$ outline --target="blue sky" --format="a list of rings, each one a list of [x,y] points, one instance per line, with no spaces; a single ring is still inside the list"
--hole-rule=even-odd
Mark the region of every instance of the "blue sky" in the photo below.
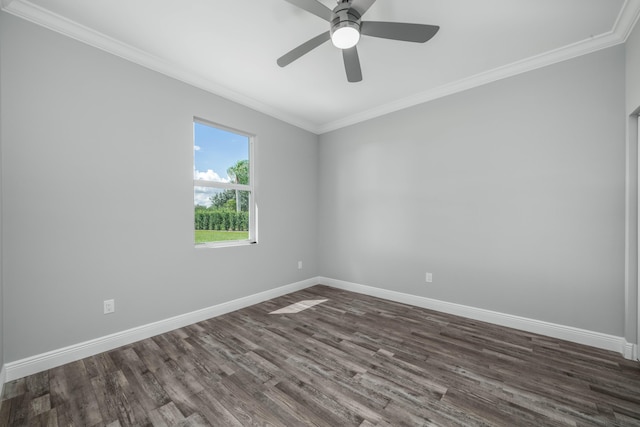
[[[249,159],[249,137],[195,122],[194,123],[194,179],[201,179],[222,182],[228,182],[227,169],[238,161]],[[194,194],[194,204],[208,205],[208,198],[217,190],[208,188],[196,187]]]

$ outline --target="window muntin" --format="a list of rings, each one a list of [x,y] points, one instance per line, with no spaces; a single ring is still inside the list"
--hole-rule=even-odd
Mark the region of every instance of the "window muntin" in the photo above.
[[[208,246],[213,247],[256,242],[256,218],[253,161],[254,136],[199,119],[194,119],[194,241],[196,246]]]

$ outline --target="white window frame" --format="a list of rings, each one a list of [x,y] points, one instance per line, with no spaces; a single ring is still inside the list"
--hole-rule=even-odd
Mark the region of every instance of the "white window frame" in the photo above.
[[[248,151],[249,159],[249,185],[241,184],[220,182],[194,179],[194,187],[203,187],[216,188],[224,190],[236,190],[249,192],[248,204],[249,218],[249,232],[248,239],[244,240],[237,240],[213,242],[207,242],[203,244],[193,244],[197,248],[213,248],[257,244],[257,214],[255,184],[255,145],[256,135],[226,126],[204,119],[197,117],[193,117],[193,124],[194,128],[196,123],[237,134],[248,138],[249,144]],[[195,147],[195,130],[193,136],[193,144]],[[195,153],[193,162],[195,162]],[[191,221],[193,224],[193,216]]]

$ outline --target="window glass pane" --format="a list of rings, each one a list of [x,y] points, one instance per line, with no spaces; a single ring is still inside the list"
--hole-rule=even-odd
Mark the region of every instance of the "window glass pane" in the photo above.
[[[249,182],[251,174],[253,137],[219,128],[204,121],[194,120],[194,215],[194,238],[196,245],[220,246],[216,242],[235,241],[247,243],[256,243],[256,225],[254,215],[256,211],[253,192],[253,183]]]
[[[195,244],[249,239],[249,201],[250,191],[229,190],[207,187],[194,186],[194,206],[195,214],[194,218]]]
[[[225,190],[218,188],[194,186],[194,204],[196,208],[201,207],[208,208],[212,206],[214,200],[219,194],[224,192]]]
[[[249,137],[203,124],[198,122],[194,122],[194,179],[218,182],[227,182],[243,184],[249,184]]]

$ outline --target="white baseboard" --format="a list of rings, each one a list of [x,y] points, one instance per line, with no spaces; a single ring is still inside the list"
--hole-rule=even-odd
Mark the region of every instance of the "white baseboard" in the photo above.
[[[2,371],[1,384],[40,372],[129,344],[144,339],[234,311],[318,284],[317,278],[312,278],[234,300],[156,322],[66,347],[5,364]]]
[[[317,277],[319,283],[336,288],[372,296],[451,314],[547,336],[603,349],[617,352],[627,359],[636,360],[637,356],[637,346],[629,343],[624,338],[601,333],[502,313],[428,298],[334,279],[323,277]]]
[[[2,397],[4,389],[3,389],[6,382],[6,365],[3,364],[0,368],[0,401]]]
[[[16,361],[5,364],[0,370],[0,394],[5,382],[14,380],[97,354],[144,339],[240,309],[274,298],[319,284],[442,312],[513,328],[617,352],[632,360],[638,359],[638,345],[627,342],[624,338],[562,325],[555,324],[487,310],[374,287],[323,277],[315,277],[217,305],[156,322]]]
[[[640,360],[640,356],[638,353],[638,346],[637,344],[629,343],[625,341],[624,352],[623,356],[627,359],[632,360]]]

